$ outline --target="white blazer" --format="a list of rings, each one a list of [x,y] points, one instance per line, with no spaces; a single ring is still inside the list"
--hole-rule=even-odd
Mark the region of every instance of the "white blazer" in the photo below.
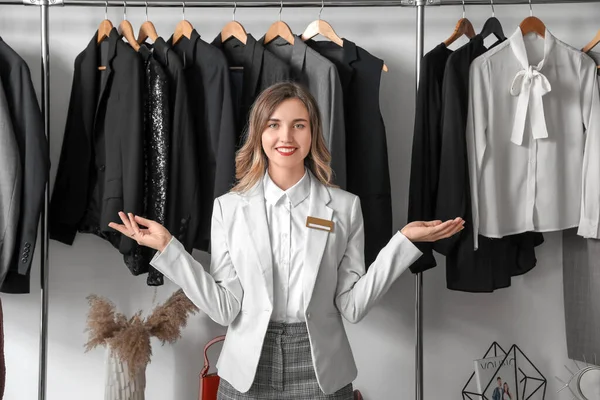
[[[212,221],[210,274],[190,255],[176,239],[172,240],[162,253],[156,255],[151,264],[184,290],[187,296],[215,322],[229,327],[217,366],[219,375],[240,392],[247,392],[253,383],[266,333],[273,309],[273,277],[272,254],[266,212],[262,180],[246,194],[228,193],[215,200]],[[398,232],[381,251],[366,274],[364,259],[364,227],[359,197],[342,190],[323,186],[311,173],[311,187],[309,216],[334,221],[334,232],[307,228],[304,256],[303,289],[306,322],[309,334],[313,363],[320,388],[326,394],[331,394],[353,381],[357,375],[357,370],[341,316],[353,324],[360,321],[405,270],[422,254],[405,236]]]

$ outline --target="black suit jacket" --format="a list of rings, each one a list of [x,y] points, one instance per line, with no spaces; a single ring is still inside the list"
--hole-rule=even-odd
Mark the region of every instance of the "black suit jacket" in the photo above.
[[[221,50],[202,40],[196,30],[193,30],[190,39],[183,37],[172,47],[182,60],[190,103],[190,111],[194,118],[194,129],[198,139],[198,162],[202,189],[201,200],[200,232],[195,247],[205,251],[209,250],[210,231],[213,203],[215,198],[229,191],[235,181],[235,155],[237,136],[234,118],[228,62]]]
[[[29,273],[36,243],[38,224],[43,202],[46,183],[48,179],[50,164],[48,153],[48,144],[44,131],[43,120],[31,79],[29,68],[22,58],[0,38],[0,78],[5,91],[14,132],[18,146],[22,173],[21,208],[17,231],[16,245],[6,278],[0,290],[7,293],[29,293]]]
[[[143,210],[143,184],[144,180],[143,159],[143,73],[142,60],[132,48],[121,40],[121,36],[113,29],[104,44],[106,50],[98,46],[95,34],[86,49],[76,58],[71,97],[59,165],[50,208],[50,238],[72,245],[77,230],[86,224],[85,230],[107,237],[125,255],[133,249],[135,242],[124,236],[115,236],[115,232],[107,226],[109,222],[120,222],[119,211],[141,214]],[[98,67],[106,61],[106,70],[99,72]],[[104,50],[108,51],[100,57]]]
[[[346,140],[346,158],[347,190],[359,196],[364,217],[365,233],[365,259],[367,267],[373,262],[382,248],[386,245],[393,233],[392,222],[391,190],[388,161],[386,132],[379,105],[379,92],[383,61],[372,55],[349,40],[344,39],[343,48],[330,41],[307,41],[307,44],[336,65],[342,85],[344,97]]]
[[[408,204],[408,222],[419,221],[430,221],[435,219],[437,195],[442,128],[442,89],[444,73],[447,59],[452,54],[452,50],[448,49],[442,42],[424,56],[421,63],[419,87],[418,87],[416,104],[409,191]],[[423,272],[437,265],[433,252],[433,243],[420,242],[416,244],[423,254],[410,268],[413,273]]]
[[[291,67],[264,48],[252,35],[248,33],[246,45],[234,37],[222,43],[220,35],[216,37],[212,44],[223,51],[227,59],[229,67],[242,67],[243,70],[231,70],[232,94],[234,109],[234,117],[237,121],[236,128],[239,138],[238,144],[241,145],[245,140],[244,135],[251,107],[257,97],[262,91],[275,83],[292,80],[292,74]]]

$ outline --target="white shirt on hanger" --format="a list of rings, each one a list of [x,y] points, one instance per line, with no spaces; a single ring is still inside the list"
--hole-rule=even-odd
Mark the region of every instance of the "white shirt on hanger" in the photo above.
[[[467,140],[475,248],[478,234],[493,238],[530,231],[547,232],[579,226],[579,234],[585,237],[599,238],[600,200],[600,104],[596,76],[596,65],[590,57],[558,40],[546,29],[545,39],[533,34],[523,35],[518,27],[516,31],[508,40],[478,57],[471,65],[470,74],[469,112],[466,135]]]
[[[292,187],[284,191],[272,181],[267,170],[263,180],[266,212],[273,255],[273,311],[271,321],[289,323],[304,322],[303,279],[303,255],[306,231],[305,221],[308,215],[310,200],[310,175],[306,172],[301,180]]]

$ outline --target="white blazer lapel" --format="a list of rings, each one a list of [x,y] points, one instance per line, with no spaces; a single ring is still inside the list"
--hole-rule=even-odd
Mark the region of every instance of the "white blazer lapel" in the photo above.
[[[305,310],[310,302],[318,273],[329,235],[328,231],[306,227],[306,236],[304,253],[303,274],[303,295]],[[332,221],[333,209],[327,206],[331,199],[328,189],[322,184],[318,180],[310,171],[311,186],[309,212],[309,216]]]
[[[248,194],[247,202],[243,207],[243,211],[245,219],[245,223],[249,240],[252,244],[252,248],[255,256],[255,260],[260,269],[258,272],[262,275],[269,294],[269,299],[273,304],[273,274],[272,251],[265,205],[264,193],[262,179]]]

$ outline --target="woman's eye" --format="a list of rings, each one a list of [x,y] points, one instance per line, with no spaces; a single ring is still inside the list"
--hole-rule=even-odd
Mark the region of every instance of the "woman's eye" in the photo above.
[[[269,128],[274,129],[278,127],[278,124],[274,123],[272,123],[268,125]]]
[[[294,127],[297,129],[302,129],[306,126],[303,124],[296,124]]]

